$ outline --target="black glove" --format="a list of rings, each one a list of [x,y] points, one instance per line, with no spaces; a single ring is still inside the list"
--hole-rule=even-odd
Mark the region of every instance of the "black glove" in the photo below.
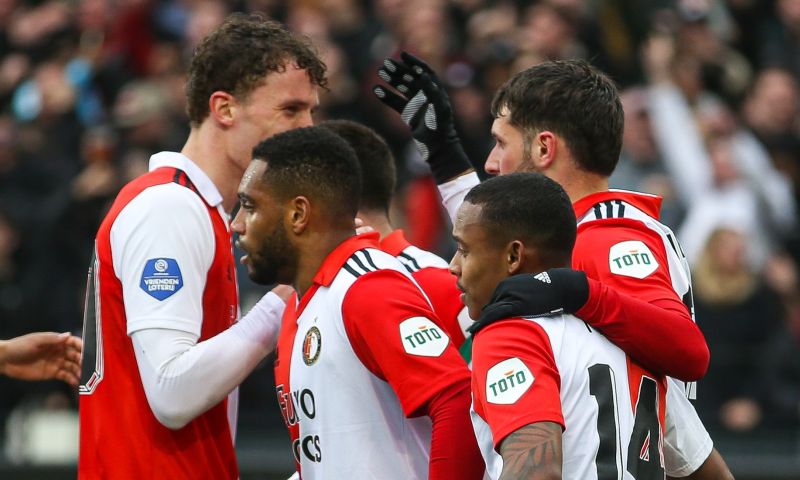
[[[528,317],[543,316],[562,312],[573,313],[581,308],[589,298],[589,285],[585,272],[566,268],[554,268],[538,274],[519,274],[506,278],[499,283],[487,305],[484,307],[478,320],[467,329],[474,335],[482,328],[498,320],[516,317]]]
[[[401,52],[401,61],[388,58],[384,60],[384,66],[378,70],[379,77],[398,91],[401,95],[379,85],[373,86],[373,92],[382,102],[401,114],[402,120],[410,126],[413,139],[424,160],[429,163],[434,177],[439,185],[472,168],[460,142],[454,126],[453,113],[447,93],[433,70],[424,62],[406,52]]]

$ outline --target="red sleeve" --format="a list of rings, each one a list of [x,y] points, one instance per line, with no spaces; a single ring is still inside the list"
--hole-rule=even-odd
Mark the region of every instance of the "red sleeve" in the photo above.
[[[440,322],[440,326],[447,332],[456,348],[460,347],[465,341],[464,333],[458,321],[458,316],[464,306],[461,300],[461,293],[456,284],[457,278],[445,268],[427,267],[412,273],[414,278],[428,297]]]
[[[539,422],[555,422],[564,427],[565,423],[561,407],[560,394],[560,378],[548,335],[541,326],[531,320],[513,319],[490,324],[473,337],[473,397],[476,409],[490,427],[495,450],[499,451],[500,444],[509,434],[529,424]]]
[[[426,411],[428,402],[439,392],[454,384],[469,384],[470,375],[467,366],[443,330],[438,324],[438,320],[417,286],[401,273],[389,270],[380,270],[361,275],[348,291],[342,306],[345,330],[356,354],[364,365],[374,374],[389,383],[396,393],[407,416],[417,416]]]
[[[709,352],[703,335],[672,286],[666,248],[659,234],[643,227],[637,227],[640,222],[624,219],[591,223],[587,228],[580,228],[573,256],[573,267],[585,271],[590,280],[590,293],[587,303],[576,312],[577,316],[596,328],[639,363],[652,371],[666,374],[685,381],[697,380],[703,376],[709,364]],[[630,252],[626,259],[620,257],[620,251]]]
[[[428,414],[432,420],[433,426],[431,442],[429,479],[473,479],[478,480],[482,479],[485,469],[485,465],[476,441],[469,416],[463,412],[469,412],[471,402],[470,385],[458,383],[443,390],[429,401]],[[458,458],[457,462],[450,461]]]

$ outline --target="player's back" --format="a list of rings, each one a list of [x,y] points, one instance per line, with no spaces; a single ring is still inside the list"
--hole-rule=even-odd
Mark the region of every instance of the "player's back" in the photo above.
[[[486,379],[478,384],[481,401],[475,401],[473,421],[488,421],[488,426],[495,435],[506,428],[505,435],[532,422],[523,420],[511,425],[501,417],[508,415],[526,416],[533,409],[560,409],[565,427],[562,439],[563,462],[562,466],[563,478],[587,480],[610,478],[620,478],[642,480],[663,479],[662,440],[664,425],[665,385],[663,379],[648,373],[630,361],[624,352],[582,321],[569,315],[499,321],[486,327],[474,337],[473,357],[475,373]],[[484,439],[479,439],[491,478],[499,478],[503,462]],[[555,366],[556,373],[553,390],[542,394],[541,389],[548,389],[544,373]],[[487,434],[486,426],[475,425],[478,436]],[[491,353],[491,348],[508,351]],[[508,405],[515,405],[514,409],[506,411]],[[515,338],[527,339],[516,343]]]
[[[666,388],[662,377],[651,374],[632,362],[623,351],[579,319],[569,316],[533,319],[543,327],[550,337],[561,379],[561,401],[566,423],[563,439],[564,478],[588,479],[595,478],[616,478],[623,466],[627,473],[621,478],[633,478],[637,480],[662,479],[664,475],[661,458],[665,397]]]

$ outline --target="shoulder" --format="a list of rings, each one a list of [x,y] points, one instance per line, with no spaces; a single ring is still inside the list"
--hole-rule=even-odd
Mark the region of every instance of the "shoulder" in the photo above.
[[[534,350],[538,350],[544,347],[551,351],[549,335],[545,329],[537,322],[529,319],[517,318],[511,318],[492,323],[479,331],[473,338],[473,360],[483,357],[507,356],[511,354],[526,354]]]
[[[436,254],[426,251],[414,246],[409,246],[400,253],[397,258],[404,267],[412,273],[423,269],[430,268],[447,269],[448,263]]]
[[[137,244],[137,239],[157,238],[166,241],[178,241],[178,243],[196,244],[203,239],[213,239],[213,226],[207,207],[197,194],[185,187],[174,183],[165,183],[145,188],[123,206],[114,220],[110,230],[112,245],[120,245],[120,242]]]

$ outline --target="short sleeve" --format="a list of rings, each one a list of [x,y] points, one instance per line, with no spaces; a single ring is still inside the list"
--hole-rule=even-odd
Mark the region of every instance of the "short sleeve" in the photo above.
[[[560,378],[549,338],[544,330],[535,322],[520,319],[497,322],[484,328],[473,338],[473,401],[477,404],[482,416],[491,429],[495,451],[499,449],[501,442],[509,435],[525,425],[538,422],[553,422],[565,426],[560,399]]]
[[[201,332],[203,311],[202,300],[208,271],[213,261],[215,246],[213,227],[206,206],[194,192],[182,186],[172,183],[150,187],[143,191],[125,206],[115,220],[110,233],[113,264],[116,276],[121,281],[127,322],[127,335],[143,329],[160,328],[179,330],[199,336]]]
[[[664,448],[664,460],[666,472],[670,477],[685,477],[696,471],[710,455],[713,448],[713,442],[693,406],[686,397],[683,386],[674,379],[668,379],[666,407],[666,430]]]
[[[456,277],[444,268],[428,267],[413,273],[415,279],[429,299],[442,327],[446,330],[455,346],[459,348],[465,341],[465,333],[459,321],[459,314],[465,308],[461,299],[461,291],[457,288]]]
[[[424,413],[421,408],[442,389],[459,382],[469,383],[469,370],[447,334],[442,327],[419,288],[408,278],[399,272],[391,270],[378,270],[361,276],[350,288],[344,299],[342,310],[346,333],[355,352],[364,365],[375,375],[388,382],[396,393],[406,415],[410,417]]]
[[[640,222],[628,219],[617,219],[592,222],[580,225],[573,254],[573,268],[587,272],[588,276],[624,293],[635,295],[638,299],[649,302],[666,299],[681,301],[673,289],[666,248],[659,234],[648,229]]]

